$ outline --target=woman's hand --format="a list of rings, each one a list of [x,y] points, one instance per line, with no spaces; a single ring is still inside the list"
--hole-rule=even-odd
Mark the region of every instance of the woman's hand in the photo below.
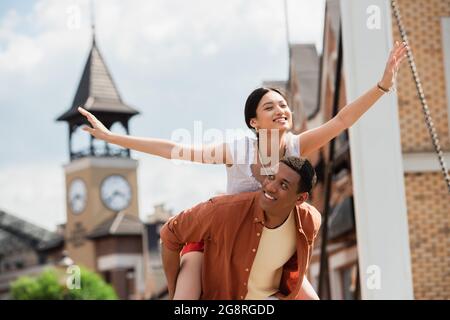
[[[78,111],[87,118],[87,119],[92,126],[92,128],[88,126],[83,126],[83,130],[88,132],[93,136],[98,139],[106,141],[109,141],[112,135],[111,131],[106,128],[95,116],[86,110],[81,107],[78,107]]]
[[[394,46],[391,51],[381,80],[379,83],[382,87],[386,89],[390,89],[395,83],[396,75],[398,71],[400,63],[405,59],[408,46],[404,41],[401,45],[399,41],[396,41]]]

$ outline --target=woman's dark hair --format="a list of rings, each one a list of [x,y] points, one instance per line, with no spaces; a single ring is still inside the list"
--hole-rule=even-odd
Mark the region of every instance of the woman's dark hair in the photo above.
[[[298,193],[306,192],[310,193],[317,180],[316,174],[314,168],[310,162],[306,158],[290,156],[291,157],[285,157],[280,160],[280,162],[288,166],[299,174],[300,178],[298,188]]]
[[[281,90],[281,89],[269,87],[261,87],[256,89],[248,96],[248,97],[245,104],[244,115],[245,113],[245,121],[247,125],[250,129],[254,129],[250,124],[251,119],[256,117],[256,110],[258,106],[259,103],[264,95],[270,91],[271,91],[275,92],[279,94],[287,101],[287,99],[285,95]]]

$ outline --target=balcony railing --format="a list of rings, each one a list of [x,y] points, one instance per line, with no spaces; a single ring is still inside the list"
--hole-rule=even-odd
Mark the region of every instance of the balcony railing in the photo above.
[[[95,149],[91,150],[89,147],[89,149],[85,149],[80,151],[70,153],[70,159],[73,160],[91,156],[96,157],[106,157],[125,158],[129,158],[130,154],[129,149]]]

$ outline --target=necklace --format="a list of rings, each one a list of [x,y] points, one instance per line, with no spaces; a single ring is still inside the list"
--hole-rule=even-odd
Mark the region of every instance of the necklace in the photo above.
[[[258,156],[262,167],[264,171],[264,173],[263,175],[269,176],[274,174],[272,167],[268,168],[263,163],[260,151],[259,144],[258,145]],[[283,148],[283,157],[286,153],[286,145],[284,145]]]
[[[268,176],[271,175],[273,174],[269,173],[261,158],[261,155],[258,147],[258,154],[261,165],[264,171],[264,175]],[[270,169],[271,171],[271,168]]]

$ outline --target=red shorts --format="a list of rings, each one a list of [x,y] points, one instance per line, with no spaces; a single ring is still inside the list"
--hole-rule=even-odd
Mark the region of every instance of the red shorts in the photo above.
[[[203,241],[201,242],[197,242],[187,243],[183,248],[181,252],[181,255],[183,255],[189,252],[197,251],[198,252],[203,252],[204,250],[204,243]]]

